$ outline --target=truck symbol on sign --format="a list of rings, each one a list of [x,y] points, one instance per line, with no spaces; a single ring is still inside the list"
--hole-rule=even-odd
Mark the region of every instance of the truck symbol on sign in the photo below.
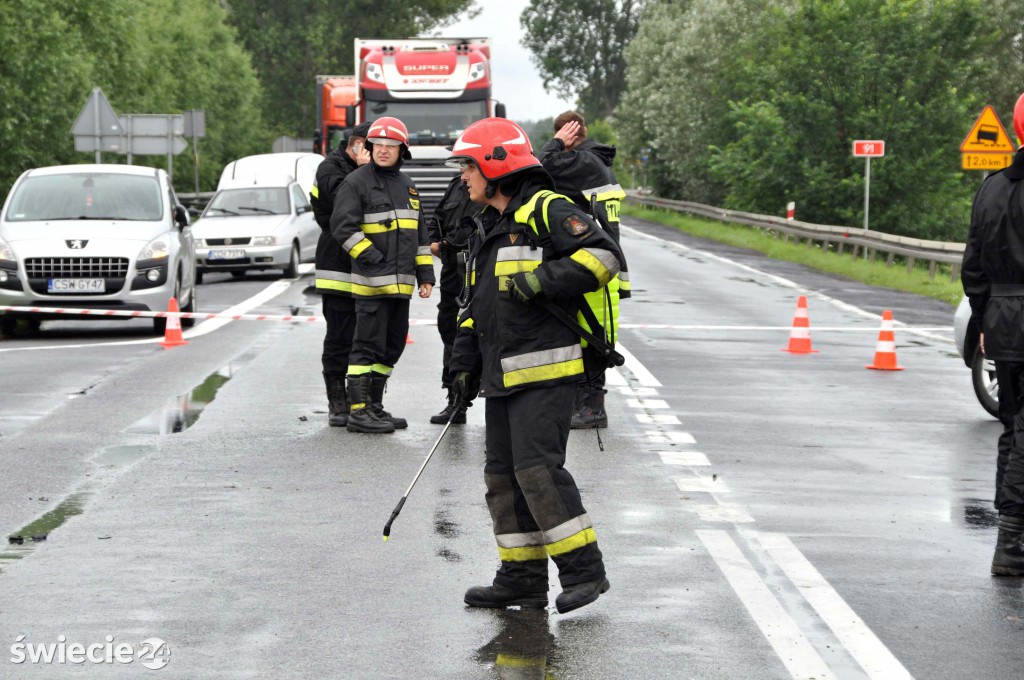
[[[999,130],[997,126],[983,124],[978,127],[975,143],[987,145],[995,145],[999,138]]]

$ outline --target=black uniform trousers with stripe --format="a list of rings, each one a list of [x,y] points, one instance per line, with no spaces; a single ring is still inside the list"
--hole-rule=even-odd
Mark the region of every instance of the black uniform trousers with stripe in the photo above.
[[[485,407],[486,433],[485,473],[486,499],[501,552],[501,536],[549,532],[586,515],[576,483],[564,466],[575,395],[575,384],[567,383],[550,387],[527,389],[508,396],[487,398]],[[604,577],[602,556],[588,523],[588,530],[578,532],[570,541],[579,539],[588,532],[590,536],[586,543],[567,551],[567,542],[555,543],[550,536],[539,538],[527,549],[518,551],[518,558],[506,559],[510,552],[506,550],[494,582],[514,590],[529,592],[547,592],[547,560],[549,555],[559,569],[559,581],[563,587]],[[522,559],[523,554],[534,559]]]

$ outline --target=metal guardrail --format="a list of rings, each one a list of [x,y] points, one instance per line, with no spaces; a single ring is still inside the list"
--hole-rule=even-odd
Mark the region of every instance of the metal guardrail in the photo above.
[[[830,251],[834,244],[836,254],[843,255],[849,247],[854,258],[861,256],[870,261],[875,261],[880,253],[886,254],[886,266],[894,266],[896,255],[906,258],[907,272],[912,271],[918,261],[928,263],[929,278],[934,279],[940,263],[951,264],[950,281],[958,281],[965,244],[911,238],[858,228],[808,223],[779,217],[728,210],[696,203],[643,196],[630,192],[626,201],[646,207],[690,214],[730,223],[742,224],[781,233],[786,241],[805,239],[809,248],[820,243],[822,250]]]

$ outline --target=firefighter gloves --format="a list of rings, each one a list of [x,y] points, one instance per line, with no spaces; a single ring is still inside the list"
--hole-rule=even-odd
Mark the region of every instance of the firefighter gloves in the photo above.
[[[459,371],[456,375],[452,386],[457,396],[461,400],[463,404],[467,404],[477,397],[480,387],[480,379],[469,371]]]
[[[521,272],[511,277],[509,292],[512,298],[525,304],[542,293],[542,288],[539,280],[534,272]]]

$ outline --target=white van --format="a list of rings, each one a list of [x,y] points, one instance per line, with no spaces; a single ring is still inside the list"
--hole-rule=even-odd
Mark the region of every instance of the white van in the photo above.
[[[242,158],[228,163],[223,170],[217,187],[218,191],[230,184],[237,186],[239,179],[258,184],[261,177],[271,178],[275,181],[283,175],[291,176],[308,196],[314,183],[317,169],[324,158],[318,154],[299,152],[287,152],[255,155]]]

